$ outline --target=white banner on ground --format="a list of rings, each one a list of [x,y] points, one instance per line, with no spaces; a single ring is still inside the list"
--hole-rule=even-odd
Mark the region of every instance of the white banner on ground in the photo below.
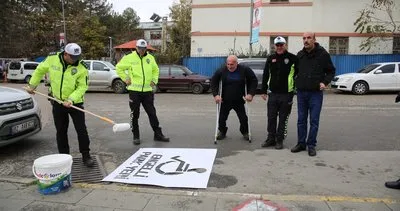
[[[141,148],[109,175],[101,181],[117,182],[121,183],[154,185],[166,187],[204,188],[207,188],[208,182],[217,151],[216,149],[203,149],[169,148]]]

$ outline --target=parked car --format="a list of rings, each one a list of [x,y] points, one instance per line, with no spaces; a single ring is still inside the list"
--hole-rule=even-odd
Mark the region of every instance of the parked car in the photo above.
[[[27,84],[32,76],[32,74],[36,68],[39,64],[38,62],[28,61],[11,61],[8,66],[7,79],[11,81],[23,81]]]
[[[0,91],[1,95],[0,102],[0,147],[10,144],[31,136],[37,133],[41,130],[41,111],[36,101],[25,91],[6,87],[0,85]]]
[[[88,68],[89,74],[89,90],[107,89],[111,89],[112,90],[116,93],[121,94],[126,92],[126,86],[125,82],[121,80],[119,76],[117,75],[115,66],[109,62],[108,61],[92,60],[84,60]]]
[[[210,77],[198,74],[193,72],[184,66],[178,65],[159,65],[159,69],[160,73],[159,79],[157,87],[157,91],[162,92],[169,90],[185,90],[193,92],[194,94],[198,94],[209,91],[210,85]]]
[[[333,89],[352,92],[354,94],[361,95],[371,91],[400,91],[400,62],[387,62],[383,63],[378,63],[370,64],[364,67],[355,73],[349,73],[336,76],[331,82],[331,86]]]
[[[266,58],[246,58],[244,59],[238,59],[238,63],[249,67],[253,70],[258,80],[258,84],[257,89],[260,90],[261,90],[262,86],[262,81],[264,66],[265,68]]]

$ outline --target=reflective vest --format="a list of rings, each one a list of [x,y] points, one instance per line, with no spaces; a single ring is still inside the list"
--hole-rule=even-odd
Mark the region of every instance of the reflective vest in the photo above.
[[[159,76],[159,69],[157,64],[154,58],[151,54],[147,53],[142,57],[135,51],[131,53],[126,55],[120,60],[116,66],[117,73],[121,79],[125,81],[129,79],[131,83],[127,88],[128,90],[142,92],[147,92],[152,91],[152,87],[150,86],[151,82],[157,85]]]
[[[33,74],[30,80],[29,84],[32,88],[36,88],[45,74],[48,73],[48,77],[50,81],[51,92],[52,96],[62,101],[70,100],[75,104],[79,103],[83,103],[84,99],[84,95],[88,88],[88,71],[86,65],[83,61],[78,61],[74,64],[70,65],[65,63],[63,57],[63,52],[56,53],[52,53],[42,62],[38,65]]]

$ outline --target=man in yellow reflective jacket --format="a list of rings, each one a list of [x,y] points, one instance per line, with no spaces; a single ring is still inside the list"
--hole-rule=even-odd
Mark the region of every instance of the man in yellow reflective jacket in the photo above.
[[[140,112],[140,104],[142,104],[149,118],[150,124],[154,132],[154,141],[169,142],[169,138],[164,136],[160,127],[159,128],[159,123],[154,105],[154,96],[153,89],[155,89],[158,82],[159,74],[159,68],[153,56],[147,52],[147,42],[140,38],[136,43],[136,51],[126,55],[122,58],[116,66],[117,75],[128,85],[127,88],[129,92],[129,104],[131,111],[131,124],[133,135],[133,142],[136,146],[140,144],[140,137],[138,121]]]
[[[79,149],[82,154],[83,161],[86,166],[90,167],[94,165],[94,162],[91,157],[89,151],[90,142],[85,122],[85,114],[82,112],[70,107],[73,105],[83,109],[84,95],[88,88],[88,71],[84,62],[80,60],[81,48],[77,43],[70,43],[65,46],[64,51],[56,53],[51,53],[35,70],[29,83],[28,93],[34,94],[34,91],[39,84],[44,75],[47,73],[50,79],[50,95],[55,98],[63,102],[63,104],[52,102],[53,107],[52,110],[54,121],[57,132],[56,136],[58,149],[59,153],[66,154],[70,153],[68,141],[68,136],[69,114],[71,117],[78,135]]]

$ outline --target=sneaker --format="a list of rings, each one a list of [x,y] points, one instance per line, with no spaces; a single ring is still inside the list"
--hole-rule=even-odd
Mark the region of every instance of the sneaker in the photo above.
[[[251,140],[250,139],[250,137],[248,133],[244,134],[243,135],[243,139],[247,141]]]
[[[298,143],[296,146],[291,149],[291,152],[293,153],[302,152],[300,151],[305,151],[306,149],[306,145],[304,144]]]

